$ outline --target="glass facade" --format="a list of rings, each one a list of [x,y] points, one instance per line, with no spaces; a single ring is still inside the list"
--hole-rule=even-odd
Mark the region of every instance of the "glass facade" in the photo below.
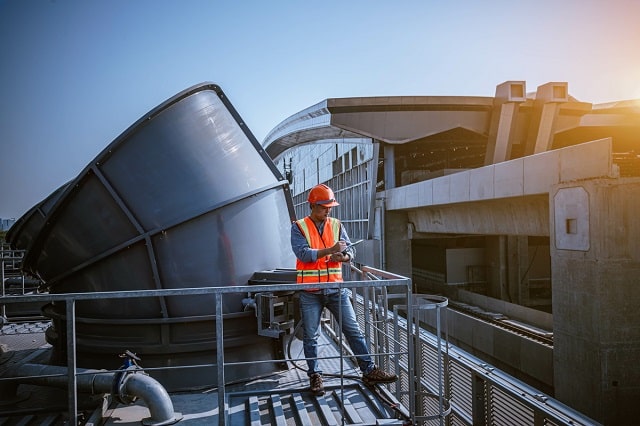
[[[321,182],[332,188],[340,205],[333,210],[334,216],[342,220],[352,240],[367,238],[369,214],[372,198],[372,180],[375,176],[374,161],[375,146],[369,138],[360,139],[333,139],[320,141],[291,148],[281,155],[276,164],[278,168],[290,181],[296,217],[301,218],[309,213],[307,198],[310,189]]]

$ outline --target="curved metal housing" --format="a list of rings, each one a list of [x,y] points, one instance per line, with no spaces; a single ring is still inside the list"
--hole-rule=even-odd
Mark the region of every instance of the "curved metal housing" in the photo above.
[[[295,261],[289,244],[290,224],[294,216],[288,184],[217,85],[205,82],[179,93],[142,117],[104,149],[75,179],[64,185],[22,217],[8,239],[13,248],[26,250],[23,269],[41,278],[53,293],[88,292],[245,285],[255,271],[292,266]],[[215,301],[213,297],[179,296],[181,297],[84,301],[77,305],[78,366],[97,368],[116,367],[119,362],[116,355],[126,349],[138,353],[146,367],[208,363],[215,359]],[[273,359],[274,340],[257,336],[255,314],[243,311],[242,294],[224,297],[226,359],[235,360]],[[215,384],[215,374],[187,369],[165,378],[165,387],[172,389]],[[64,329],[65,311],[63,306],[50,305],[43,310],[55,321],[47,336],[63,360],[65,348]],[[261,374],[268,364],[255,365],[226,373],[229,380]]]
[[[63,193],[71,182],[67,182],[52,193],[39,203],[34,206],[21,217],[16,222],[9,230],[6,235],[6,239],[14,249],[20,249],[24,250],[30,247],[33,239],[40,231],[45,223],[45,219],[53,206],[57,201],[62,193]],[[37,275],[37,272],[29,269],[23,264],[23,270],[33,275]]]

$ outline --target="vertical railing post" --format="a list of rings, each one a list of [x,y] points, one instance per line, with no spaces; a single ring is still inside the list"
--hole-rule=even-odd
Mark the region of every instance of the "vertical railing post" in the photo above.
[[[76,343],[75,310],[75,299],[71,297],[65,300],[66,310],[66,323],[68,380],[68,405],[69,425],[78,425],[77,406],[78,403],[77,398],[76,354]]]
[[[2,281],[1,282],[1,296],[4,297],[5,295],[5,265],[4,260],[2,260],[1,265],[1,273],[0,271]],[[6,317],[6,309],[5,304],[1,304],[1,311],[0,315],[1,315],[0,321],[1,319],[3,321]],[[2,253],[3,258],[4,257],[4,253]]]
[[[420,337],[414,328],[413,309],[413,301],[409,296],[407,299],[407,316],[406,320],[407,328],[408,374],[409,410],[412,416],[412,424],[415,424],[416,407],[416,387],[420,385],[420,377],[416,377],[415,370],[416,359],[415,348],[415,339]]]
[[[398,306],[394,304],[393,308],[394,328],[394,353],[396,354],[394,358],[394,371],[398,374],[399,380],[395,385],[395,390],[396,398],[400,401],[402,401],[402,388],[401,384],[402,380],[401,369],[401,343],[400,328],[398,319],[400,315]],[[410,338],[408,334],[407,333],[407,338]],[[408,373],[406,377],[409,377]]]
[[[437,355],[438,383],[438,400],[439,414],[445,413],[444,394],[444,372],[442,359],[443,357],[442,345],[441,316],[441,305],[437,303],[436,308],[436,317],[437,349],[438,357]],[[444,424],[445,417],[441,415],[440,420],[440,425]]]
[[[471,390],[472,396],[472,417],[473,425],[477,425],[482,426],[487,424],[486,419],[486,384],[484,379],[477,374],[473,373],[472,376]]]
[[[227,424],[227,410],[225,402],[225,387],[224,364],[224,338],[223,317],[222,292],[215,292],[216,306],[216,333],[217,367],[218,400],[219,425],[223,426]]]
[[[434,395],[428,388],[424,389],[420,388],[418,395],[421,399],[432,398],[437,398],[438,404],[438,413],[431,415],[424,413],[420,415],[416,415],[416,419],[421,421],[425,420],[429,421],[434,420],[439,420],[440,425],[444,425],[447,417],[451,411],[451,405],[444,395],[444,370],[442,342],[441,319],[440,321],[441,309],[448,305],[448,299],[442,296],[430,295],[419,295],[415,308],[421,313],[431,310],[435,310],[436,320],[435,348],[436,352],[437,384],[438,394]],[[415,332],[416,339],[419,340],[420,321],[418,317],[414,324],[409,324]],[[420,381],[423,375],[415,373],[418,378],[417,386],[421,386]],[[448,347],[448,342],[444,342]],[[423,378],[427,381],[427,377]],[[420,406],[424,405],[420,402]]]
[[[361,287],[362,291],[363,303],[363,311],[364,333],[365,338],[368,343],[369,341],[369,346],[373,346],[375,353],[375,343],[372,339],[371,334],[371,323],[370,306],[371,294],[372,290],[367,287]],[[369,276],[365,273],[363,273],[362,280],[365,281],[369,281]]]

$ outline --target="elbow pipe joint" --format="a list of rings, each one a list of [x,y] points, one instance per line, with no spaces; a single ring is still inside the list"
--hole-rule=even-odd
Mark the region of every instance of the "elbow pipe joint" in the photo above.
[[[134,403],[138,398],[140,396],[126,390],[126,383],[131,375],[135,374],[148,375],[139,366],[131,366],[118,371],[114,376],[111,394],[121,403],[127,405]]]
[[[148,426],[159,426],[170,425],[178,422],[183,418],[182,414],[173,411],[173,405],[169,395],[163,386],[137,366],[133,365],[116,374],[113,384],[113,394],[122,404],[132,404],[138,397],[144,400],[149,409],[151,416],[142,420],[142,424]]]
[[[123,403],[129,404],[138,398],[142,399],[149,410],[151,417],[142,420],[143,425],[154,426],[170,425],[182,420],[183,416],[173,411],[173,404],[166,389],[157,381],[148,375],[138,365],[134,364],[115,373],[101,370],[78,369],[77,384],[77,390],[94,394],[109,393]],[[6,376],[16,378],[18,383],[22,383],[63,388],[68,388],[68,367],[25,363],[10,371]]]

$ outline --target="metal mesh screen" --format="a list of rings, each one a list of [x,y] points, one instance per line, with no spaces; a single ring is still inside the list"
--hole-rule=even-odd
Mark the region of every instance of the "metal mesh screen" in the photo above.
[[[488,394],[486,400],[487,406],[486,411],[488,424],[499,426],[500,425],[508,426],[519,425],[530,425],[534,424],[534,414],[532,410],[519,402],[496,386],[488,386]]]
[[[448,395],[452,404],[455,404],[458,410],[463,412],[469,416],[471,416],[473,408],[472,376],[472,372],[459,364],[453,363],[449,363],[448,387],[449,391]]]

